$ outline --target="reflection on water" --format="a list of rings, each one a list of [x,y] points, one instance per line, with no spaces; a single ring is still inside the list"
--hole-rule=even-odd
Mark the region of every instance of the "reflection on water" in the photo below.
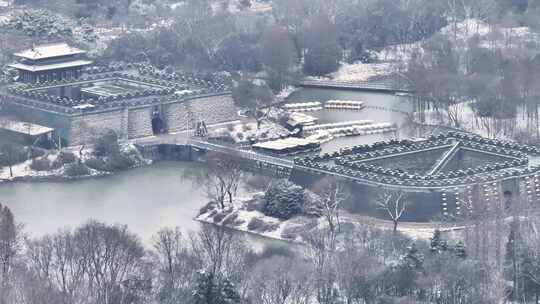
[[[411,131],[407,123],[407,118],[404,112],[412,112],[412,106],[407,97],[402,97],[389,94],[356,91],[350,90],[303,88],[290,95],[287,99],[290,103],[299,102],[319,101],[322,102],[329,100],[350,100],[363,101],[368,107],[360,111],[326,110],[307,113],[313,115],[319,118],[321,123],[327,123],[356,120],[372,120],[377,123],[387,122],[394,123],[398,126],[398,134],[388,133],[364,136],[344,137],[336,139],[322,145],[322,152],[328,152],[338,150],[344,147],[371,143],[392,138],[396,136],[403,137],[411,137]]]

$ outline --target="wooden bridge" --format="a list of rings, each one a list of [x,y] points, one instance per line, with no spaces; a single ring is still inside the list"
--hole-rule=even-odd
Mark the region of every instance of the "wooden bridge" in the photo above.
[[[295,84],[300,87],[325,88],[340,89],[344,89],[364,91],[368,91],[390,93],[409,93],[413,92],[402,85],[398,85],[395,80],[387,79],[389,80],[373,81],[363,81],[347,82],[343,81],[321,80],[305,80],[299,81]]]

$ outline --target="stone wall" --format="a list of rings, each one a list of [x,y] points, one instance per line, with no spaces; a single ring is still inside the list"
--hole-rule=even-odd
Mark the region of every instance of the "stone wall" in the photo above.
[[[238,119],[232,98],[229,94],[214,95],[198,97],[166,103],[122,108],[107,109],[96,112],[80,113],[71,115],[52,112],[15,103],[5,103],[5,109],[7,113],[14,115],[21,120],[32,122],[57,129],[60,136],[67,140],[69,145],[77,145],[90,142],[97,136],[107,130],[114,130],[120,138],[129,139],[153,136],[151,122],[154,108],[159,109],[167,133],[173,133],[183,131],[189,128],[194,128],[197,121],[204,120],[207,125],[230,121]]]
[[[165,128],[168,133],[174,133],[188,129],[190,119],[188,109],[188,102],[179,102],[177,103],[172,103],[165,105],[161,106],[161,116],[163,120]]]
[[[127,139],[139,138],[153,135],[151,123],[153,109],[158,107],[165,126],[166,132],[171,133],[179,132],[191,128],[195,128],[194,123],[201,119],[205,121],[207,125],[235,120],[238,118],[235,109],[231,95],[221,95],[209,96],[170,103],[157,105],[151,105],[120,109],[113,109],[96,113],[73,116],[67,137],[70,146],[88,142],[106,130],[113,130],[118,134],[120,138]]]
[[[107,130],[112,130],[116,132],[120,138],[126,138],[125,115],[125,111],[122,109],[117,109],[115,110],[106,111],[95,113],[73,116],[71,122],[67,138],[69,145],[78,145],[91,142],[95,138]]]
[[[166,128],[169,133],[173,133],[185,130],[189,128],[194,128],[197,121],[203,120],[207,125],[235,120],[238,118],[233,102],[232,97],[228,94],[223,95],[219,95],[196,98],[182,102],[167,104],[162,107],[162,115]]]
[[[153,135],[151,123],[152,117],[152,107],[145,107],[143,108],[133,109],[129,109],[128,118],[128,127],[127,134],[128,138],[138,138]]]

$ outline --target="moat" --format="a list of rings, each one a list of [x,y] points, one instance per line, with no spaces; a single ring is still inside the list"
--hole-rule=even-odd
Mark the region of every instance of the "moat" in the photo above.
[[[41,235],[53,232],[67,226],[74,227],[92,218],[111,223],[126,224],[146,241],[162,227],[169,226],[180,226],[184,231],[195,230],[200,226],[193,218],[207,201],[203,188],[193,188],[191,181],[182,178],[183,172],[188,168],[197,164],[180,162],[161,162],[148,167],[121,172],[107,177],[62,183],[58,182],[22,183],[0,185],[0,197],[2,202],[11,208],[21,222],[25,224],[25,230],[33,235]],[[404,98],[388,94],[370,93],[342,90],[302,89],[292,94],[288,99],[292,101],[307,100],[351,99],[363,101],[372,106],[411,111],[411,105]],[[405,114],[398,112],[369,108],[361,112],[352,113],[342,111],[322,114],[321,121],[332,122],[343,120],[366,119],[397,123],[400,127],[406,123]],[[390,138],[393,134],[377,134],[367,136],[341,138],[323,145],[323,151],[335,150],[348,145],[370,143]]]

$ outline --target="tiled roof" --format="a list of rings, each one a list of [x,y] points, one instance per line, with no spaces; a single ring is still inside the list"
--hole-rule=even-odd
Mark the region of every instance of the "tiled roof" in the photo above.
[[[17,63],[9,65],[9,66],[17,69],[24,70],[32,72],[44,71],[53,70],[72,67],[78,67],[88,65],[92,63],[92,61],[86,60],[74,60],[72,61],[56,63],[41,65],[30,65],[22,63]]]
[[[66,43],[55,43],[53,44],[46,44],[32,47],[32,48],[16,53],[14,53],[14,56],[34,60],[52,58],[62,56],[82,54],[86,53],[86,51],[70,46]]]

